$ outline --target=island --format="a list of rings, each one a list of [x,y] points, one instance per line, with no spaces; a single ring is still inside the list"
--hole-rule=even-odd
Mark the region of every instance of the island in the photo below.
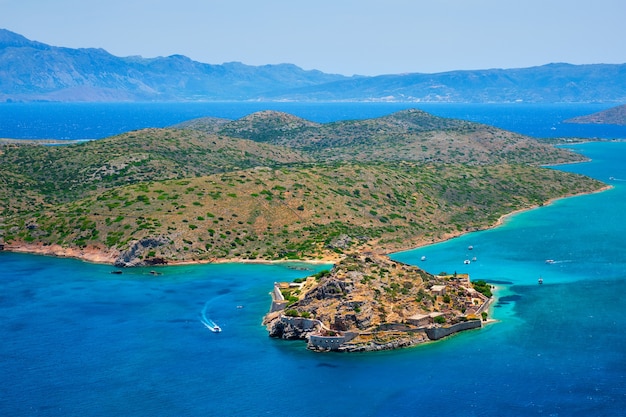
[[[270,312],[263,318],[270,336],[283,339],[302,339],[307,341],[307,348],[317,351],[362,352],[395,349],[440,339],[460,331],[481,328],[483,323],[488,320],[488,308],[492,297],[491,286],[482,281],[471,283],[468,274],[442,274],[435,276],[417,267],[404,264],[373,253],[357,253],[347,255],[329,271],[323,271],[305,279],[290,283],[274,283]]]

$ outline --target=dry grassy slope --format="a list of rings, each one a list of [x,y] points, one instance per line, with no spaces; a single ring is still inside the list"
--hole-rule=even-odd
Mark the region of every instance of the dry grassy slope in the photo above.
[[[8,240],[38,241],[67,246],[102,245],[115,250],[124,250],[134,240],[154,236],[165,236],[170,243],[143,253],[144,257],[162,257],[173,260],[195,260],[221,258],[275,259],[296,258],[310,259],[355,250],[382,252],[409,248],[420,243],[434,241],[466,231],[490,226],[502,215],[517,209],[533,206],[555,197],[598,189],[602,184],[590,179],[557,171],[518,165],[475,166],[459,165],[418,165],[406,164],[343,164],[275,169],[258,168],[194,178],[137,184],[103,192],[97,195],[70,203],[9,217]]]

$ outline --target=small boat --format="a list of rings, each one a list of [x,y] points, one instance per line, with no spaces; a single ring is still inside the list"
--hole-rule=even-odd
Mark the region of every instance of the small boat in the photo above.
[[[464,260],[464,264],[470,264],[470,260],[469,259],[465,259],[467,260]]]
[[[473,246],[471,244],[469,247],[468,245],[468,250],[473,250]]]
[[[538,280],[538,284],[540,285],[543,284],[543,279],[540,277]]]
[[[552,264],[556,262],[552,259],[548,259],[544,262],[547,264]]]
[[[114,270],[109,273],[114,274],[118,275],[123,273],[122,272],[121,270],[120,270]]]
[[[473,257],[472,260],[472,262],[476,262],[477,261],[477,257]]]
[[[421,261],[425,261],[427,259],[426,256],[422,256],[421,259]]]
[[[206,321],[202,320],[201,321],[201,322],[205,327],[213,332],[218,333],[222,331],[221,327],[219,326],[215,323],[211,321],[210,323]]]

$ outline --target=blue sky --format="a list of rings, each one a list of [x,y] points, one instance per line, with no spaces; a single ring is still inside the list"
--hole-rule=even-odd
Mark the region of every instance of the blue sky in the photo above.
[[[430,73],[461,69],[516,68],[563,62],[578,64],[605,63],[626,63],[626,0],[334,0],[67,0],[0,0],[0,27],[19,33],[30,39],[57,46],[102,48],[117,56],[141,55],[145,58],[181,54],[202,62],[214,64],[237,61],[252,65],[292,63],[306,69],[317,69],[328,73],[372,75],[415,72]]]

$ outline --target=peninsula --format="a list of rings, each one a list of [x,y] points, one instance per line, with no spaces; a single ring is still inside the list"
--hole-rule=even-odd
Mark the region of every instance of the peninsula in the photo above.
[[[622,105],[620,106],[612,107],[602,111],[565,120],[565,123],[594,124],[603,124],[626,125],[626,105]]]
[[[541,205],[552,199],[601,189],[605,185],[587,177],[541,167],[545,164],[584,161],[582,155],[537,140],[481,124],[434,116],[418,110],[406,110],[380,118],[318,124],[284,113],[269,111],[255,113],[237,120],[203,119],[164,129],[144,129],[100,140],[61,146],[43,146],[6,140],[0,146],[0,200],[6,203],[0,208],[0,240],[7,250],[63,255],[124,266],[222,261],[339,260],[347,253],[359,252],[388,253],[438,241],[495,225],[500,217],[511,212]]]

